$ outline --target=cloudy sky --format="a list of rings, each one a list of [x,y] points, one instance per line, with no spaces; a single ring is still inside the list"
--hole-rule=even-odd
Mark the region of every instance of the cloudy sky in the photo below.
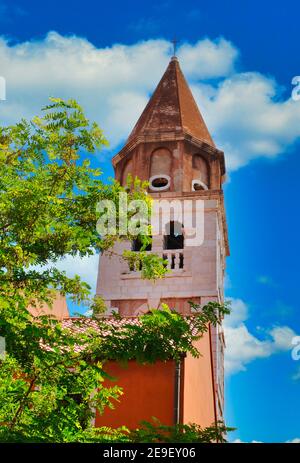
[[[50,95],[75,98],[83,105],[89,117],[100,124],[110,142],[110,149],[97,155],[97,164],[101,166],[105,177],[112,175],[110,159],[125,140],[168,64],[172,48],[170,40],[176,35],[179,41],[177,53],[183,70],[217,146],[225,151],[229,179],[225,189],[231,251],[227,269],[226,294],[232,301],[233,313],[225,322],[226,342],[227,423],[238,428],[232,438],[244,441],[292,441],[300,438],[298,419],[299,411],[300,364],[291,358],[292,339],[300,334],[298,293],[299,221],[298,189],[299,177],[300,101],[292,98],[292,78],[300,74],[297,16],[300,12],[298,2],[288,1],[281,5],[256,0],[239,2],[216,0],[212,5],[200,6],[200,2],[187,0],[184,9],[180,1],[137,1],[121,2],[114,0],[105,4],[88,0],[83,4],[77,1],[28,1],[11,2],[0,0],[0,75],[6,79],[6,101],[0,101],[0,123],[6,124],[35,115]],[[61,266],[71,274],[78,273],[94,287],[97,271],[97,257],[87,260],[62,262]]]

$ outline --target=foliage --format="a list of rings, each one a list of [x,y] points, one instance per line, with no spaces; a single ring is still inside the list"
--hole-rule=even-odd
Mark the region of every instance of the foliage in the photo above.
[[[165,265],[165,260],[154,254],[147,253],[146,251],[135,252],[133,251],[125,250],[123,253],[124,260],[128,261],[129,269],[137,271],[141,270],[141,277],[145,279],[153,279],[162,278],[168,271]]]
[[[195,357],[201,355],[193,344],[207,331],[209,323],[213,325],[217,325],[225,314],[229,312],[227,305],[222,305],[216,302],[210,302],[201,308],[198,313],[191,317],[186,318],[175,311],[171,311],[165,304],[161,309],[151,309],[148,314],[140,316],[138,324],[124,324],[121,330],[118,324],[114,325],[108,325],[102,321],[98,321],[103,331],[105,331],[106,335],[104,340],[98,336],[94,338],[93,351],[99,359],[104,360],[108,358],[124,362],[134,358],[141,363],[154,363],[157,359],[164,360],[172,358],[178,361],[184,353],[190,352]]]
[[[137,325],[123,324],[122,330],[97,318],[83,330],[68,329],[61,323],[48,316],[34,318],[27,309],[29,305],[51,304],[57,292],[71,297],[79,303],[89,303],[95,314],[103,312],[104,304],[100,297],[91,298],[89,286],[77,276],[70,278],[54,266],[60,258],[70,255],[84,256],[110,249],[118,239],[132,239],[130,232],[120,237],[116,235],[99,236],[96,229],[97,218],[96,203],[103,198],[114,202],[120,220],[122,212],[119,207],[119,193],[126,191],[117,182],[107,185],[99,181],[100,171],[91,167],[89,156],[107,142],[97,124],[90,124],[77,102],[52,99],[51,104],[45,107],[43,117],[36,117],[30,123],[24,120],[13,126],[0,128],[0,333],[6,340],[6,355],[0,359],[0,441],[75,442],[97,439],[143,439],[149,428],[131,435],[127,430],[92,429],[91,422],[95,408],[101,413],[121,398],[122,390],[118,386],[106,387],[102,382],[109,377],[105,371],[105,360],[125,361],[134,358],[143,363],[170,358],[178,359],[184,352],[199,355],[192,342],[207,330],[208,323],[217,324],[229,309],[212,302],[188,320],[164,307],[163,311],[152,310],[150,314],[142,316]],[[164,262],[157,256],[142,251],[135,254],[145,278],[161,278],[166,272]],[[137,179],[128,180],[127,188],[129,199],[143,199],[149,203],[144,184]],[[122,257],[129,262],[133,255],[126,254]],[[52,267],[42,267],[50,262]]]
[[[126,191],[118,183],[104,184],[99,178],[101,170],[91,167],[91,155],[107,143],[100,128],[95,123],[90,124],[79,105],[74,101],[66,101],[52,98],[52,104],[45,107],[43,117],[36,117],[30,122],[24,120],[13,126],[0,128],[0,238],[1,242],[0,257],[0,295],[12,294],[18,288],[28,300],[38,298],[45,299],[49,286],[71,296],[80,303],[89,300],[89,287],[77,277],[70,279],[55,267],[37,270],[36,266],[57,262],[57,260],[68,255],[85,256],[108,249],[119,239],[131,239],[130,233],[121,237],[117,234],[102,237],[97,233],[96,223],[99,216],[95,205],[101,200],[111,200],[115,205],[119,219],[122,212],[119,208],[120,193]],[[151,203],[143,183],[135,179],[128,194],[128,201],[139,199]],[[164,267],[155,256],[151,262],[156,275],[158,266]],[[147,260],[147,275],[151,277],[151,266]],[[128,219],[133,214],[129,210]]]
[[[165,426],[158,420],[153,417],[152,422],[142,422],[139,428],[131,431],[125,427],[114,429],[106,427],[95,428],[84,431],[81,435],[77,435],[77,442],[92,443],[114,443],[118,442],[131,443],[210,443],[214,442],[219,443],[227,443],[226,434],[235,429],[227,427],[221,421],[214,425],[205,428],[193,423],[184,425],[180,424],[172,426]]]
[[[102,412],[105,406],[112,407],[111,399],[118,400],[122,392],[118,386],[104,387],[100,384],[106,376],[101,363],[82,352],[78,351],[78,347],[86,341],[87,335],[68,332],[62,328],[61,324],[46,317],[34,322],[29,321],[22,327],[17,324],[5,333],[7,342],[7,354],[1,362],[0,371],[0,393],[2,398],[0,408],[0,420],[2,431],[7,433],[14,432],[21,433],[26,437],[58,442],[71,440],[80,431],[88,427],[92,418],[94,407]]]
[[[7,354],[0,364],[0,392],[2,400],[0,407],[0,422],[2,426],[3,440],[9,433],[22,435],[27,439],[34,439],[58,442],[66,442],[79,439],[83,432],[91,433],[90,423],[96,408],[101,414],[105,407],[113,407],[113,402],[120,400],[122,392],[118,386],[106,387],[100,384],[108,377],[105,371],[105,360],[112,359],[123,362],[134,358],[143,364],[171,358],[180,359],[181,355],[188,352],[195,356],[200,355],[192,343],[207,330],[207,321],[217,323],[221,320],[215,316],[216,309],[224,313],[223,306],[214,304],[214,307],[205,306],[200,313],[188,319],[166,307],[162,310],[153,310],[148,314],[141,316],[138,325],[124,324],[121,329],[116,321],[116,325],[97,319],[80,319],[70,328],[63,327],[61,323],[46,316],[40,317],[36,320],[26,320],[21,323],[10,324],[1,322],[7,343]]]
[[[226,434],[235,429],[227,427],[221,422],[203,429],[198,425],[193,423],[185,425],[166,426],[162,425],[159,421],[154,419],[154,422],[142,422],[140,428],[131,431],[124,426],[116,429],[107,427],[91,428],[82,431],[78,431],[75,436],[63,442],[94,443],[227,443]],[[9,433],[0,429],[0,442],[28,442],[49,442],[49,438],[24,435],[23,433],[14,431]]]
[[[166,426],[162,424],[157,420],[153,420],[153,423],[143,422],[141,428],[138,429],[130,433],[129,438],[132,442],[149,443],[156,443],[160,442],[169,443],[209,443],[211,442],[226,443],[226,433],[234,429],[226,427],[223,422],[219,422],[215,425],[204,428],[196,424],[178,424],[174,426]]]

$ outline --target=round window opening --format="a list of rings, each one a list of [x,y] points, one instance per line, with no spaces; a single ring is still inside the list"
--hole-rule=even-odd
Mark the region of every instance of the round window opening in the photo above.
[[[156,188],[161,188],[167,186],[169,182],[168,183],[168,179],[161,177],[157,178],[152,181],[152,186],[154,186]]]
[[[205,185],[202,181],[198,180],[193,180],[192,185],[192,190],[195,191],[201,191],[206,190],[208,189],[207,185]]]
[[[200,183],[195,183],[194,185],[194,189],[195,191],[204,190],[204,189],[203,185],[199,184]]]
[[[169,187],[170,183],[170,179],[168,176],[164,175],[158,175],[151,178],[150,179],[150,189],[155,191],[162,190],[167,190]]]

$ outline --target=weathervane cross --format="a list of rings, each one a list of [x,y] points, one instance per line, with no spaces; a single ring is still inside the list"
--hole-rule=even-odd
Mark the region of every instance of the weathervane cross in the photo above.
[[[173,46],[173,56],[176,56],[177,45],[178,41],[176,38],[173,38],[172,42]]]

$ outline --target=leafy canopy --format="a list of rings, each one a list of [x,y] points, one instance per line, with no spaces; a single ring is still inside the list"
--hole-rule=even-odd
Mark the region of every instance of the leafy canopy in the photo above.
[[[129,233],[120,237],[116,235],[99,236],[96,229],[97,216],[96,205],[100,199],[110,199],[114,202],[119,218],[119,193],[125,191],[118,183],[104,184],[100,179],[101,171],[91,167],[90,157],[108,143],[97,124],[89,122],[77,102],[51,98],[51,103],[43,109],[43,115],[30,121],[23,120],[16,125],[0,128],[0,334],[6,340],[6,355],[0,359],[0,441],[42,441],[57,442],[119,440],[144,440],[146,430],[133,434],[125,430],[96,430],[90,427],[95,408],[102,413],[106,407],[113,407],[123,394],[119,386],[106,387],[102,383],[107,377],[105,366],[108,359],[126,361],[132,358],[144,363],[171,358],[178,359],[184,352],[199,355],[192,342],[207,330],[208,323],[218,324],[228,309],[216,303],[207,304],[190,322],[166,308],[141,317],[139,325],[124,325],[122,330],[97,318],[82,331],[69,328],[48,316],[34,318],[27,309],[29,305],[51,304],[57,291],[74,299],[79,303],[90,303],[95,315],[104,308],[101,298],[91,298],[89,286],[77,276],[70,278],[56,267],[57,260],[68,255],[85,256],[111,249],[118,239],[132,239]],[[142,266],[144,278],[158,278],[164,276],[166,268],[162,259],[143,250],[139,253],[126,252],[122,257],[131,264]],[[127,189],[129,198],[150,201],[145,191],[145,185],[135,179]],[[212,437],[217,440],[219,429],[213,428]],[[177,429],[170,432],[185,434],[187,429]],[[140,236],[146,248],[147,238]],[[193,432],[201,434],[199,429],[193,428]]]

